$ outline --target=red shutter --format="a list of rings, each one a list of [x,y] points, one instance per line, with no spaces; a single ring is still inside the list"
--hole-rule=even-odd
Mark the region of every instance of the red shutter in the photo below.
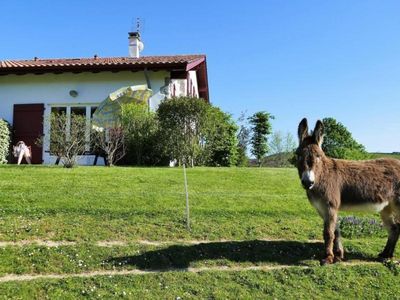
[[[14,104],[13,127],[13,146],[19,141],[24,141],[26,145],[31,146],[32,152],[32,164],[40,164],[43,162],[42,157],[42,148],[36,145],[36,140],[43,135],[43,122],[44,104]]]

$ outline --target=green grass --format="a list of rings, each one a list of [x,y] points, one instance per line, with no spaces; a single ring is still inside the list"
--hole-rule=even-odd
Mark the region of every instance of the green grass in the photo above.
[[[266,237],[281,238],[283,231],[287,238],[298,239],[315,238],[320,232],[319,227],[307,232],[299,229],[299,223],[311,229],[318,218],[305,200],[304,194],[297,181],[297,176],[295,170],[255,169],[222,169],[198,168],[188,171],[188,176],[193,228],[191,233],[186,231],[184,219],[184,207],[185,203],[182,170],[163,168],[80,168],[69,170],[60,168],[28,167],[23,168],[3,167],[0,173],[0,188],[2,192],[0,216],[0,240],[11,240],[49,238],[56,240],[89,241],[109,239],[131,240],[136,239],[164,240],[179,239],[242,239]]]
[[[373,157],[371,158],[382,158],[386,157],[387,158],[400,159],[400,153],[397,152],[393,153],[385,153],[377,152],[375,153],[371,153],[369,154]]]
[[[192,231],[185,228],[185,200],[182,169],[172,168],[81,167],[74,169],[39,166],[0,166],[0,241],[22,241],[31,240],[74,241],[74,245],[50,247],[35,244],[11,245],[0,248],[0,277],[9,274],[69,274],[107,270],[151,270],[159,273],[131,276],[100,276],[89,278],[45,279],[22,282],[6,282],[0,284],[0,298],[67,298],[86,297],[93,298],[118,296],[132,298],[266,298],[364,298],[398,298],[395,287],[399,287],[398,266],[394,264],[383,264],[319,267],[318,259],[323,251],[322,243],[308,240],[322,239],[322,222],[306,198],[295,169],[241,168],[197,168],[188,170]],[[347,257],[354,263],[372,262],[385,244],[386,234],[377,222],[379,216],[370,214],[356,214],[356,218],[344,219],[342,226]],[[208,271],[197,273],[185,273],[170,270],[190,268],[273,266],[290,265],[288,270],[262,271]],[[98,241],[121,241],[125,244],[106,247],[98,245]],[[166,242],[170,244],[149,245],[137,242],[145,240]],[[189,244],[193,240],[208,240],[200,244]]]

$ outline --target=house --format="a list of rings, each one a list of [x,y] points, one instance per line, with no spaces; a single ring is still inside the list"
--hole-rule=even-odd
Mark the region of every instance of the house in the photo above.
[[[36,57],[31,60],[0,60],[0,117],[8,121],[13,127],[13,143],[22,140],[32,147],[33,163],[53,164],[57,157],[50,153],[49,137],[51,128],[48,123],[49,116],[52,111],[64,111],[68,117],[71,113],[86,115],[89,132],[91,117],[97,106],[112,92],[122,87],[140,84],[145,84],[154,91],[149,103],[150,109],[156,110],[161,100],[167,97],[176,96],[191,96],[200,97],[209,102],[206,56],[202,55],[144,56],[140,56],[140,52],[143,47],[139,32],[130,32],[129,37],[129,57],[100,57],[95,54],[93,58],[49,59],[41,59]],[[93,164],[94,156],[89,154],[80,158],[79,163],[88,165]],[[44,136],[44,142],[42,148],[34,143],[39,136]]]

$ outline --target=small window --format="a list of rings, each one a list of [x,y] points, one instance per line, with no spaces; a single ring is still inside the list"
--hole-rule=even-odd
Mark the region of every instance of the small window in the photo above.
[[[91,120],[95,111],[97,108],[97,106],[91,106],[71,106],[55,107],[51,107],[51,113],[57,115],[62,116],[63,120],[65,120],[65,136],[57,137],[53,135],[53,132],[50,127],[50,152],[52,155],[56,155],[54,146],[51,145],[54,138],[68,138],[69,133],[71,128],[74,124],[78,124],[79,123],[74,123],[74,116],[84,117],[85,121],[85,128],[81,128],[79,124],[79,126],[80,130],[85,129],[86,144],[86,149],[88,154],[93,151],[93,142],[91,138]]]
[[[62,113],[66,114],[66,107],[52,107],[51,109],[51,113],[62,114]]]

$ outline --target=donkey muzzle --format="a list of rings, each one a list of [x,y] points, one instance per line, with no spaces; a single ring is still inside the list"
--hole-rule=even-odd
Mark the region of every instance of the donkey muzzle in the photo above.
[[[302,175],[301,182],[304,188],[307,189],[312,189],[314,185],[315,181],[315,176],[313,171],[304,171]]]

